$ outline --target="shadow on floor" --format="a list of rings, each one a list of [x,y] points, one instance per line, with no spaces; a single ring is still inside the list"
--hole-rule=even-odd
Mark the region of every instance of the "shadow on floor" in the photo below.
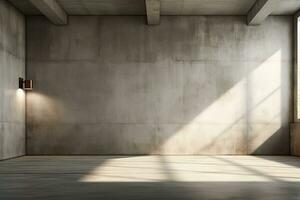
[[[285,180],[276,173],[284,172],[285,175],[296,176],[300,171],[299,166],[300,160],[293,157],[285,157],[223,156],[139,156],[132,157],[117,156],[28,156],[0,162],[0,199],[6,200],[23,199],[56,199],[70,200],[83,199],[134,199],[138,200],[145,199],[178,199],[182,200],[207,199],[240,199],[251,200],[264,199],[281,200],[298,199],[300,195],[300,179],[294,178],[293,181]],[[109,177],[109,179],[103,180],[94,179],[90,182],[83,179],[90,175],[102,178]],[[284,167],[286,163],[295,163],[292,167]],[[267,166],[272,168],[272,173],[266,173]]]

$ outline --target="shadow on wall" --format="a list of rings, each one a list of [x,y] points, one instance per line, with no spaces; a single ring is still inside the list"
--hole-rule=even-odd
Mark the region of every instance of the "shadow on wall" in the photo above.
[[[291,35],[291,17],[270,17],[262,27],[246,27],[243,17],[162,17],[162,25],[156,27],[138,26],[142,19],[138,17],[71,17],[69,26],[56,28],[39,17],[33,17],[28,20],[28,53],[29,57],[28,76],[35,81],[35,91],[27,95],[27,140],[28,154],[289,154],[289,134],[288,125],[291,112],[291,81],[290,38],[285,37]],[[90,30],[89,35],[82,37],[81,30]],[[53,37],[64,43],[55,43]]]
[[[236,148],[235,152],[251,153],[258,154],[271,154],[279,143],[288,140],[287,134],[282,134],[282,115],[281,110],[282,106],[281,101],[282,96],[281,93],[281,51],[279,50],[269,58],[258,66],[245,77],[223,94],[210,105],[206,108],[189,123],[178,130],[166,140],[164,145],[170,144],[170,148],[175,143],[184,146],[187,142],[184,138],[196,138],[191,141],[194,144],[189,147],[193,148],[198,144],[199,152],[210,152],[215,153],[215,147],[221,147],[217,153],[223,154],[228,149]],[[202,132],[201,127],[203,123],[211,123],[214,128],[209,129],[210,138],[204,142],[200,142],[203,138],[196,139],[198,134]],[[280,153],[287,154],[289,150],[285,149]],[[247,144],[247,148],[243,149],[243,145]],[[244,135],[235,135],[237,134],[244,133]]]

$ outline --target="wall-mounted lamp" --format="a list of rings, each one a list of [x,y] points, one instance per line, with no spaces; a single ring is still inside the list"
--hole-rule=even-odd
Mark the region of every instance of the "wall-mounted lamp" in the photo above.
[[[23,78],[19,78],[19,88],[21,89],[28,90],[32,90],[33,88],[33,81],[31,80],[24,80]]]

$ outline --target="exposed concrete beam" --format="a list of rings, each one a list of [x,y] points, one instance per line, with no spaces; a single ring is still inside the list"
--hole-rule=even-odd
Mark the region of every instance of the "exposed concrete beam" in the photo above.
[[[146,7],[147,19],[148,25],[156,25],[160,23],[160,0],[145,0]]]
[[[67,15],[65,11],[63,9],[56,1],[57,0],[30,0],[30,1],[36,8],[40,10],[40,12],[48,18],[51,22],[55,24],[62,25],[67,24]]]
[[[247,16],[247,24],[250,25],[260,25],[273,11],[279,4],[279,1],[281,0],[257,0],[254,5],[249,12]]]

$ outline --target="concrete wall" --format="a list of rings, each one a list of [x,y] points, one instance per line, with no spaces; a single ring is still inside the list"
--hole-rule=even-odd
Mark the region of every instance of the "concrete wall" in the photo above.
[[[42,17],[29,17],[27,27],[28,58],[27,63],[27,76],[34,81],[34,91],[27,94],[27,149],[29,154],[217,154],[289,154],[289,122],[291,117],[292,77],[292,17],[269,17],[265,23],[256,27],[246,26],[244,17],[162,17],[160,26],[146,26],[144,17],[120,17],[74,16],[69,18],[69,24],[65,26],[54,26]]]
[[[296,156],[300,156],[300,124],[298,123],[292,123],[290,126],[290,130],[291,140],[290,138],[291,142],[290,142],[291,144],[291,155]]]
[[[8,4],[7,1],[0,0],[0,160],[13,157],[20,156],[25,154],[25,95],[24,91],[18,89],[18,77],[25,77],[25,20],[22,14],[18,12],[15,8]]]

